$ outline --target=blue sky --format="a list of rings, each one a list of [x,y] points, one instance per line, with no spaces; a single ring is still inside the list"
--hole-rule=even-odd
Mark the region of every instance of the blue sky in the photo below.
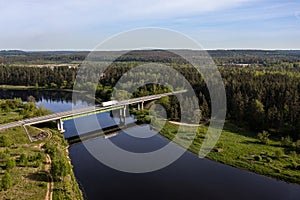
[[[179,0],[77,0],[54,0],[50,1],[42,0],[0,0],[0,49],[47,50],[91,50],[99,43],[114,34],[131,29],[143,27],[156,27],[172,29],[183,33],[195,39],[206,49],[300,49],[300,0],[294,0]]]

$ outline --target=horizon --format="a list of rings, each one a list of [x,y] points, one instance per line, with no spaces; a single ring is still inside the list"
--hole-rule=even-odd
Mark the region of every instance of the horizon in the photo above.
[[[244,48],[237,49],[239,48],[234,49],[229,48],[227,49],[204,49],[200,50],[194,49],[138,49],[133,51],[141,51],[150,50],[148,51],[157,50],[181,50],[200,51],[300,51],[300,47],[299,49],[270,49],[248,48],[242,49]],[[31,52],[91,52],[94,50],[84,49],[38,49],[34,50],[14,49],[0,49],[0,52],[8,51],[12,51]],[[105,52],[116,51],[114,52],[123,51],[128,51],[128,49],[124,49],[120,50],[101,50],[100,53],[101,51]]]

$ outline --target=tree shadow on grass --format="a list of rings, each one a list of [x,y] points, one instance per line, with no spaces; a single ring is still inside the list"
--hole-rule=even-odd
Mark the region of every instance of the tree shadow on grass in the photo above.
[[[232,123],[228,122],[227,122],[224,124],[223,131],[227,131],[228,132],[237,134],[252,138],[257,138],[257,133],[254,132],[246,129],[242,127],[240,127]]]
[[[40,172],[32,173],[29,174],[25,177],[31,180],[45,182],[50,182],[51,179],[50,178],[47,172],[43,171],[38,171]]]

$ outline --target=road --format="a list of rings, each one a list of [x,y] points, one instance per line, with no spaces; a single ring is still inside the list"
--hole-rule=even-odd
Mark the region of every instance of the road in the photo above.
[[[130,104],[141,103],[148,101],[156,100],[161,98],[162,97],[174,95],[186,92],[186,90],[183,90],[179,91],[160,94],[141,97],[125,100],[119,101],[118,103],[108,106],[103,107],[97,106],[92,106],[78,109],[74,109],[74,110],[51,114],[43,116],[26,119],[18,121],[0,125],[0,131],[6,129],[24,125],[32,125],[41,123],[63,119],[69,119],[73,117],[78,116],[84,115],[93,114],[97,112],[116,109],[119,109]]]

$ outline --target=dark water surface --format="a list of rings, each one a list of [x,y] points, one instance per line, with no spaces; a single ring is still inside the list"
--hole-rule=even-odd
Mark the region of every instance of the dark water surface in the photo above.
[[[228,166],[205,159],[201,159],[189,152],[184,153],[182,157],[172,164],[158,171],[140,174],[136,174],[121,172],[108,167],[97,160],[87,151],[85,147],[96,149],[100,149],[99,144],[103,140],[107,140],[102,137],[98,137],[87,141],[73,145],[69,147],[70,156],[75,174],[82,187],[88,199],[94,200],[103,199],[137,199],[141,200],[148,199],[209,199],[213,200],[234,199],[293,200],[300,200],[300,186],[279,181],[249,172]],[[132,127],[125,132],[121,130],[115,137],[109,138],[113,143],[126,150],[134,152],[149,152],[160,148],[166,145],[169,141],[161,136],[156,134],[147,125]],[[64,96],[49,99],[47,95],[37,94],[42,98],[35,98],[47,108],[55,112],[71,109],[72,105],[71,101]],[[102,127],[114,125],[117,119],[113,120],[108,113],[96,115]],[[66,130],[65,137],[69,137],[77,134],[74,122],[71,120],[65,122],[64,127]],[[148,138],[138,138],[128,135],[127,132],[133,133],[134,135],[143,134],[155,135]],[[95,126],[87,125],[87,132],[94,130]],[[20,97],[15,93],[9,93],[15,97]],[[6,94],[5,98],[12,98],[7,94]],[[0,98],[3,98],[3,96],[0,91]],[[86,104],[85,102],[77,102],[79,103]],[[127,118],[128,121],[133,119]]]

